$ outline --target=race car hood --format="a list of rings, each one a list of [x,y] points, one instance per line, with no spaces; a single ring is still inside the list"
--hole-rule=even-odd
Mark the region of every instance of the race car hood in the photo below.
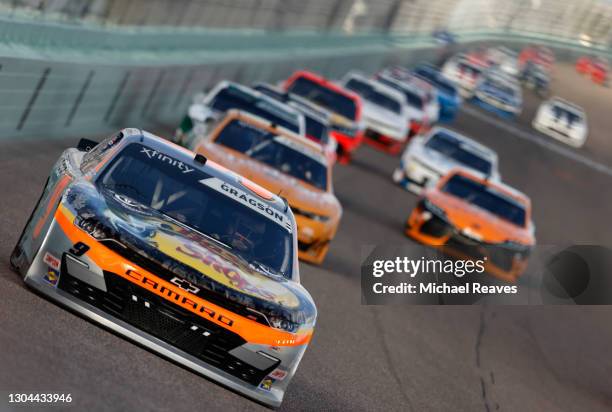
[[[465,235],[486,243],[498,244],[506,242],[514,242],[526,245],[532,245],[534,241],[526,228],[522,228],[512,224],[484,210],[474,206],[460,199],[442,192],[434,188],[425,192],[425,197],[445,212],[446,219],[459,231]]]
[[[290,206],[296,208],[320,215],[329,217],[331,221],[339,220],[341,213],[341,205],[333,193],[323,191],[285,174],[271,167],[250,158],[243,154],[211,142],[205,142],[197,148],[209,159],[222,164],[231,164],[234,171],[275,193],[279,194],[289,202]]]
[[[363,120],[366,125],[375,126],[380,126],[394,130],[398,134],[403,135],[405,134],[407,121],[406,117],[397,114],[371,103],[366,100],[363,100],[362,113]]]
[[[75,214],[75,224],[83,228],[80,222],[95,220],[97,229],[104,234],[99,241],[136,264],[156,268],[161,272],[168,271],[206,291],[217,300],[230,300],[234,303],[265,313],[275,313],[297,323],[313,322],[316,315],[314,304],[308,292],[298,283],[250,264],[232,251],[204,235],[150,208],[137,203],[133,200],[113,193],[105,189],[100,190],[91,183],[80,182],[70,187],[64,199],[64,205]],[[118,243],[126,248],[117,247]]]

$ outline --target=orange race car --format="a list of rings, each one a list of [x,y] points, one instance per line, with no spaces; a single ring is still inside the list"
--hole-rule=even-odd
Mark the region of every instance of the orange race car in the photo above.
[[[299,259],[316,264],[322,263],[328,251],[330,242],[335,235],[341,218],[342,209],[332,190],[331,165],[319,145],[270,122],[245,112],[231,110],[216,126],[210,135],[196,142],[194,150],[250,179],[271,191],[286,198],[296,218],[298,229],[298,237]]]
[[[503,280],[514,282],[526,269],[528,257],[532,248],[535,244],[534,226],[531,220],[531,205],[528,197],[505,184],[487,180],[460,169],[455,169],[441,179],[435,187],[426,190],[407,220],[405,230],[406,235],[420,242],[434,247],[453,257],[485,260],[484,266],[486,272]]]
[[[602,58],[596,57],[583,56],[578,59],[576,63],[576,71],[580,74],[590,77],[593,82],[597,84],[606,84],[608,81],[609,65],[607,61]]]

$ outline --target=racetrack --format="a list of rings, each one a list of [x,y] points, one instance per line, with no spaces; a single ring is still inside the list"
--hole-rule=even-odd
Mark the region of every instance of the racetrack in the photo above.
[[[403,223],[417,198],[392,184],[390,176],[398,160],[363,146],[350,166],[336,166],[334,181],[336,193],[344,208],[343,221],[323,268],[301,264],[301,279],[317,303],[319,315],[315,336],[286,395],[282,410],[535,410],[612,410],[611,307],[447,307],[361,306],[360,263],[362,245],[409,242],[402,233]],[[28,290],[9,268],[8,256],[42,188],[46,175],[61,150],[76,142],[40,139],[0,144],[0,184],[3,190],[1,224],[5,231],[0,241],[0,387],[7,392],[71,392],[74,410],[253,410],[260,406],[72,314]],[[592,243],[612,247],[608,225],[612,202],[612,171],[612,144],[609,140],[611,89],[599,88],[575,74],[570,66],[557,66],[553,88],[556,93],[586,107],[592,129],[586,147],[580,150],[570,149],[530,130],[529,124],[538,102],[529,91],[525,91],[525,109],[518,123],[506,122],[469,106],[452,126],[498,151],[503,179],[531,196],[539,244]],[[9,407],[3,392],[0,409]]]

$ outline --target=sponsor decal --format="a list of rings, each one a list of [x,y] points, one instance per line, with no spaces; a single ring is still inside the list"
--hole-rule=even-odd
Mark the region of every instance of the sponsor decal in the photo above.
[[[152,239],[159,250],[163,253],[182,262],[206,276],[232,289],[288,307],[297,307],[300,303],[296,295],[282,283],[270,280],[267,276],[252,268],[241,268],[236,257],[223,248],[192,241],[166,233],[158,232]],[[193,283],[195,279],[188,279]]]
[[[59,259],[48,252],[46,252],[43,259],[44,263],[45,263],[51,268],[59,272],[61,263],[60,259]]]
[[[48,267],[47,272],[43,277],[43,279],[49,283],[54,286],[56,286],[59,279],[59,271],[54,269],[50,267]]]
[[[200,183],[232,198],[262,215],[276,222],[285,228],[290,233],[292,233],[292,228],[290,219],[281,212],[255,197],[250,194],[215,177],[200,179]]]
[[[271,373],[270,373],[269,377],[270,377],[276,380],[281,381],[288,375],[288,372],[282,369],[278,368]]]
[[[187,280],[176,277],[174,277],[170,282],[182,289],[186,291],[191,293],[196,294],[201,290],[197,287],[192,284],[188,281]]]
[[[133,283],[137,283],[144,288],[164,298],[205,318],[209,318],[230,327],[234,326],[234,320],[224,315],[217,312],[200,301],[196,301],[189,297],[185,294],[179,293],[164,286],[163,282],[133,270],[128,270],[125,274]]]
[[[259,387],[264,390],[269,391],[270,391],[275,381],[276,380],[268,376],[262,381]]]
[[[168,164],[177,168],[184,174],[186,174],[194,171],[195,169],[191,168],[182,162],[171,157],[165,154],[152,149],[146,147],[142,147],[140,153],[146,154],[149,159],[154,159]]]

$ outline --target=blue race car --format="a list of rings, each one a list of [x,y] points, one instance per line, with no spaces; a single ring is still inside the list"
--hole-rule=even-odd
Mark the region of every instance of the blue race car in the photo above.
[[[429,65],[422,65],[413,70],[414,74],[434,87],[437,91],[438,100],[440,107],[440,113],[439,122],[451,122],[455,118],[462,101],[456,86],[442,76],[439,70],[433,66]]]
[[[514,79],[509,77],[496,74],[490,74],[479,83],[474,93],[473,102],[486,110],[493,112],[503,117],[508,118],[518,117],[522,110],[522,91],[519,83]]]

